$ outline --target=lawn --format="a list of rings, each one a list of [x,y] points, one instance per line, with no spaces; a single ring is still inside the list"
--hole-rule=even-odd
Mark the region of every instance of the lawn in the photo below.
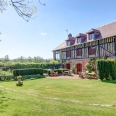
[[[99,80],[91,80],[71,79],[64,79],[66,78],[61,79],[41,78],[43,79],[29,80],[24,81],[24,85],[20,87],[16,85],[16,81],[6,82],[0,82],[0,116],[115,116],[116,114],[116,106],[115,108],[116,100],[116,84],[114,83],[110,83],[102,82]]]

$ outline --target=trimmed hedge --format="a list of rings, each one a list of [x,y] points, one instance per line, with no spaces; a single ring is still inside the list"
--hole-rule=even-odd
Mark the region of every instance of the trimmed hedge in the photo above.
[[[108,80],[115,80],[116,78],[116,60],[110,60],[100,59],[96,61],[96,64],[99,78],[102,80],[105,80],[103,79]]]
[[[39,68],[31,68],[29,69],[17,69],[13,70],[13,74],[14,76],[25,75],[29,75],[38,74],[43,75],[43,69]]]
[[[45,63],[13,63],[9,64],[4,64],[4,67],[8,68],[9,70],[9,68],[16,69],[21,69],[34,68],[41,68],[46,69],[52,67],[53,67],[57,68],[60,64],[61,63],[57,64]]]

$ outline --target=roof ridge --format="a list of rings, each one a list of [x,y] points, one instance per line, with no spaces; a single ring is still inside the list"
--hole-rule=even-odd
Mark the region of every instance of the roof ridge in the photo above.
[[[97,29],[110,24],[116,22],[116,20],[115,20],[111,22],[101,26],[94,29]]]

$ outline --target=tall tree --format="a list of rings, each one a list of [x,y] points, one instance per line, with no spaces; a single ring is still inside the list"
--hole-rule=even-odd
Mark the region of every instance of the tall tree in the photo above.
[[[5,61],[9,61],[10,59],[9,60],[9,55],[6,55],[4,58]]]
[[[34,15],[37,11],[37,9],[33,4],[33,0],[0,0],[0,11],[2,12],[7,9],[5,8],[9,5],[13,7],[14,7],[14,8],[20,17],[21,17],[28,22],[30,18],[33,18],[33,13]],[[39,3],[42,5],[46,5],[42,3],[41,2],[41,1],[39,0]]]

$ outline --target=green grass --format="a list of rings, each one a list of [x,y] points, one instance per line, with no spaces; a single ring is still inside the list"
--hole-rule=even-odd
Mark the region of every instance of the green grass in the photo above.
[[[0,88],[0,116],[115,116],[116,114],[116,107],[97,106],[93,105],[89,105],[89,103],[92,104],[116,104],[116,84],[114,83],[101,82],[100,80],[88,80],[68,79],[57,79],[44,78],[40,79],[32,80],[27,80],[23,82],[24,86],[18,87],[16,85],[16,81],[6,82],[0,82],[0,86],[4,86]]]

